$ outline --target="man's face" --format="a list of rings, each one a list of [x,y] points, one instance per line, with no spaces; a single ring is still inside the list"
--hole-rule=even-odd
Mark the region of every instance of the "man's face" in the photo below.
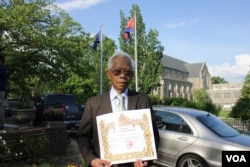
[[[126,57],[121,57],[117,56],[119,57],[114,58],[112,63],[113,65],[111,70],[110,68],[107,72],[108,79],[111,81],[114,88],[118,93],[122,93],[129,85],[134,75],[131,65],[131,64],[128,58]]]

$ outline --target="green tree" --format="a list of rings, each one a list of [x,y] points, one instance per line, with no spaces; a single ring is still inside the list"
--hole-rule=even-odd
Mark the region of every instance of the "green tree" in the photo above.
[[[81,25],[75,22],[64,12],[55,7],[51,0],[45,0],[37,1],[39,0],[19,1],[11,0],[6,3],[1,3],[2,8],[1,9],[1,27],[3,27],[1,34],[1,45],[6,46],[5,52],[6,56],[6,62],[9,74],[9,91],[15,92],[20,95],[31,93],[31,90],[39,90],[32,86],[50,85],[50,89],[55,89],[67,79],[66,71],[65,67],[68,65],[74,70],[72,64],[79,62],[78,57],[83,53],[75,51],[79,48],[78,44],[83,45],[88,42],[80,42],[89,36],[80,31],[81,29]],[[82,37],[73,37],[77,35]],[[80,62],[83,64],[88,64],[86,63]]]
[[[205,89],[196,89],[194,90],[193,91],[193,100],[198,103],[203,103],[204,101],[208,101],[212,100],[210,99],[208,94]]]
[[[238,99],[235,106],[233,106],[232,110],[229,115],[231,117],[235,118],[239,118],[243,121],[249,120],[250,118],[250,98],[245,97],[241,97],[243,98]]]
[[[209,96],[207,92],[205,91],[207,90],[201,89],[197,89],[193,91],[193,101],[195,102],[197,110],[198,109],[203,110],[214,114],[218,116],[219,114],[219,112],[221,108],[212,103],[212,101]]]
[[[242,90],[241,89],[242,96],[246,98],[250,98],[250,71],[245,78],[245,79]]]
[[[245,121],[250,120],[250,73],[248,73],[246,77],[244,83],[242,91],[241,89],[242,96],[236,103],[234,107],[232,109],[231,113],[228,115],[235,118],[239,118],[243,121]]]
[[[213,104],[211,100],[210,101],[206,101],[202,103],[196,103],[197,109],[199,109],[205,111],[206,111],[215,115],[218,116],[221,109],[221,107],[219,106],[215,106],[217,105]]]
[[[227,83],[229,82],[225,80],[225,79],[218,76],[215,76],[211,78],[212,84],[220,84]]]
[[[76,22],[64,11],[58,8],[53,4],[54,0],[29,0],[25,1],[13,0],[0,1],[0,46],[5,48],[4,53],[6,56],[6,64],[9,73],[8,88],[9,96],[17,97],[20,95],[29,94],[27,95],[61,91],[67,93],[75,93],[80,101],[84,101],[88,97],[99,93],[100,77],[95,77],[100,75],[100,47],[96,53],[91,47],[94,40],[89,33],[85,33],[80,24]],[[109,56],[115,51],[115,45],[114,41],[104,37],[103,44],[103,58],[105,62]],[[108,86],[108,81],[104,79],[105,90]]]
[[[113,54],[116,49],[115,41],[105,36],[103,36],[103,40],[102,57],[102,91],[104,92],[109,90],[111,85],[106,75],[107,65],[109,57]],[[100,79],[101,75],[100,71],[101,61],[101,49],[99,45],[96,52],[94,52],[93,57],[93,67],[94,67],[93,71],[90,71],[90,77],[91,75],[93,79],[94,77],[95,83],[96,83],[98,87],[98,91],[95,92],[96,94],[101,93],[100,90]]]
[[[131,40],[130,45],[126,43],[123,37],[123,31],[126,26],[128,21],[132,16],[136,15],[136,24],[137,54],[138,87],[139,91],[146,93],[150,93],[154,89],[160,86],[160,77],[162,73],[162,65],[161,61],[163,54],[164,49],[163,47],[157,38],[158,38],[159,33],[155,30],[150,29],[148,34],[146,34],[145,29],[145,24],[143,23],[143,19],[138,6],[133,3],[130,13],[132,15],[125,19],[124,13],[122,11],[120,12],[121,22],[121,29],[119,41],[121,49],[127,52],[131,55],[134,55],[135,45],[135,40],[134,35],[131,36]],[[135,88],[135,81],[134,79],[130,87]]]

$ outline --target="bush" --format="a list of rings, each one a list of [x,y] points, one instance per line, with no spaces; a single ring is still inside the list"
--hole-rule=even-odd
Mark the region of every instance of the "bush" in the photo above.
[[[162,104],[162,101],[159,96],[155,95],[149,95],[150,101],[151,99],[151,104],[154,105],[158,105]]]
[[[163,103],[164,105],[179,106],[191,108],[196,108],[196,106],[195,102],[191,101],[190,101],[187,99],[179,97],[177,98],[172,98],[164,97],[163,99]]]
[[[181,97],[173,98],[175,97],[169,98],[170,97],[165,97],[161,100],[159,96],[155,95],[149,95],[151,102],[152,105],[161,105],[178,106],[190,108],[193,108],[206,111],[215,115],[218,116],[221,109],[221,107],[218,107],[214,104],[213,104],[211,100],[204,101],[200,102],[196,102],[192,100],[189,100]]]
[[[203,110],[213,114],[217,116],[218,116],[221,109],[221,107],[217,107],[216,105],[211,102],[213,101],[206,101],[202,103],[199,103],[199,105],[197,105],[197,109]]]
[[[231,117],[235,118],[239,118],[243,121],[245,121],[250,120],[250,98],[246,97],[242,97],[244,98],[240,98],[237,102],[236,105],[232,108],[232,112],[228,115]]]
[[[16,132],[12,132],[4,131],[0,134],[0,160],[2,161],[20,159],[24,158],[28,158],[28,160],[34,162],[38,160],[39,160],[41,153],[45,152],[44,148],[46,144],[46,142],[41,134],[40,130],[36,131],[22,131],[22,133],[20,129],[20,133]]]

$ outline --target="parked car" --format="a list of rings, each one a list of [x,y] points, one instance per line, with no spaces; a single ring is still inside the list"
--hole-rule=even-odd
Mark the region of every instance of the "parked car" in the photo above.
[[[62,106],[66,111],[64,119],[64,124],[69,128],[78,128],[80,123],[81,118],[84,110],[84,105],[81,105],[77,104],[77,102],[73,94],[47,94],[45,95],[44,95],[36,97],[34,101],[36,109],[36,117],[34,121],[33,119],[33,125],[35,126],[39,125],[42,121],[46,121],[43,112],[50,107],[60,108]]]
[[[171,166],[180,167],[194,166],[205,167],[222,167],[222,151],[250,151],[250,136],[247,135],[240,132],[236,129],[224,122],[219,118],[212,114],[204,111],[194,109],[169,106],[153,106],[157,121],[157,125],[159,129],[160,138],[160,142],[157,154],[158,154],[158,159],[153,162],[158,166],[163,166],[167,167]]]

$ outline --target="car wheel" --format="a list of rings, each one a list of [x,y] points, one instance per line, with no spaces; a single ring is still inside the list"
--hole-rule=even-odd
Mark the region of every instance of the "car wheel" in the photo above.
[[[178,162],[178,163],[177,167],[208,167],[208,166],[205,160],[198,156],[190,154],[183,156]]]

